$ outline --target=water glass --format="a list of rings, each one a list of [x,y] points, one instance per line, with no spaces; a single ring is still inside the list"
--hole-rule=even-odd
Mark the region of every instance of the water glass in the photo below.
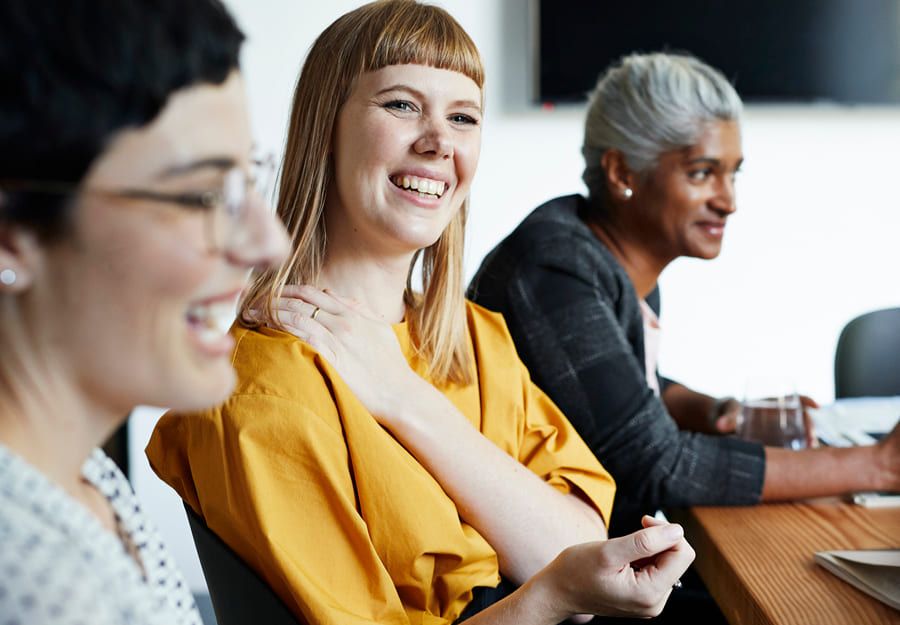
[[[778,379],[755,379],[748,382],[744,400],[736,429],[736,435],[740,438],[760,443],[764,445],[792,449],[802,449],[808,446],[803,407],[799,395],[789,381]]]

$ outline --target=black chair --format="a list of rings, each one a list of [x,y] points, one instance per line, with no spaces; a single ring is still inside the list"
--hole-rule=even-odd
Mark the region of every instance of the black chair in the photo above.
[[[870,396],[877,397],[900,396],[900,308],[891,308],[866,313],[855,318],[845,325],[839,337],[835,357],[835,398],[861,397]]]
[[[268,625],[302,625],[303,621],[299,620],[261,577],[254,571],[225,543],[209,528],[201,517],[185,504],[188,520],[208,587],[218,625],[245,625],[264,622]]]

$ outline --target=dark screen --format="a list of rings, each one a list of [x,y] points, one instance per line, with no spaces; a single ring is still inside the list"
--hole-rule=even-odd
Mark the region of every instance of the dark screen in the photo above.
[[[583,101],[604,67],[624,54],[634,51],[688,51],[724,72],[745,100],[775,102],[820,100],[855,103],[900,103],[900,0],[539,0],[539,69],[538,102]]]

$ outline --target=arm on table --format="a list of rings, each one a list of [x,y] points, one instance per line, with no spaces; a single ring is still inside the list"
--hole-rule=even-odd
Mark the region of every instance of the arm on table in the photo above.
[[[648,512],[671,505],[752,504],[758,501],[763,475],[763,448],[723,437],[698,436],[679,430],[662,403],[648,387],[642,361],[636,356],[631,340],[642,328],[636,301],[631,326],[625,313],[621,321],[617,312],[627,307],[624,298],[633,297],[630,284],[620,284],[613,275],[595,274],[593,267],[569,267],[547,261],[542,264],[523,264],[510,276],[504,276],[503,285],[494,285],[488,303],[503,313],[521,357],[535,381],[560,408],[617,483],[617,503],[624,500]],[[576,255],[589,256],[589,250],[576,250]]]
[[[829,447],[796,451],[766,447],[766,472],[762,497],[763,501],[770,501],[845,494],[862,491],[900,491],[900,423],[890,433],[875,445],[843,448]]]

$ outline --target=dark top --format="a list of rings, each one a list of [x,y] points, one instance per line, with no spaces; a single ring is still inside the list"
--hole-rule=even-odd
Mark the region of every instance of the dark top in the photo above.
[[[640,516],[669,506],[754,504],[760,500],[765,470],[764,450],[760,445],[726,437],[681,431],[647,384],[644,363],[643,324],[638,297],[624,268],[581,219],[588,204],[584,197],[573,195],[552,200],[536,209],[486,257],[469,288],[468,298],[504,315],[520,355],[536,383],[556,402],[616,481],[617,491],[610,527],[610,535],[622,535],[640,528]],[[660,296],[656,288],[646,300],[658,313]]]

